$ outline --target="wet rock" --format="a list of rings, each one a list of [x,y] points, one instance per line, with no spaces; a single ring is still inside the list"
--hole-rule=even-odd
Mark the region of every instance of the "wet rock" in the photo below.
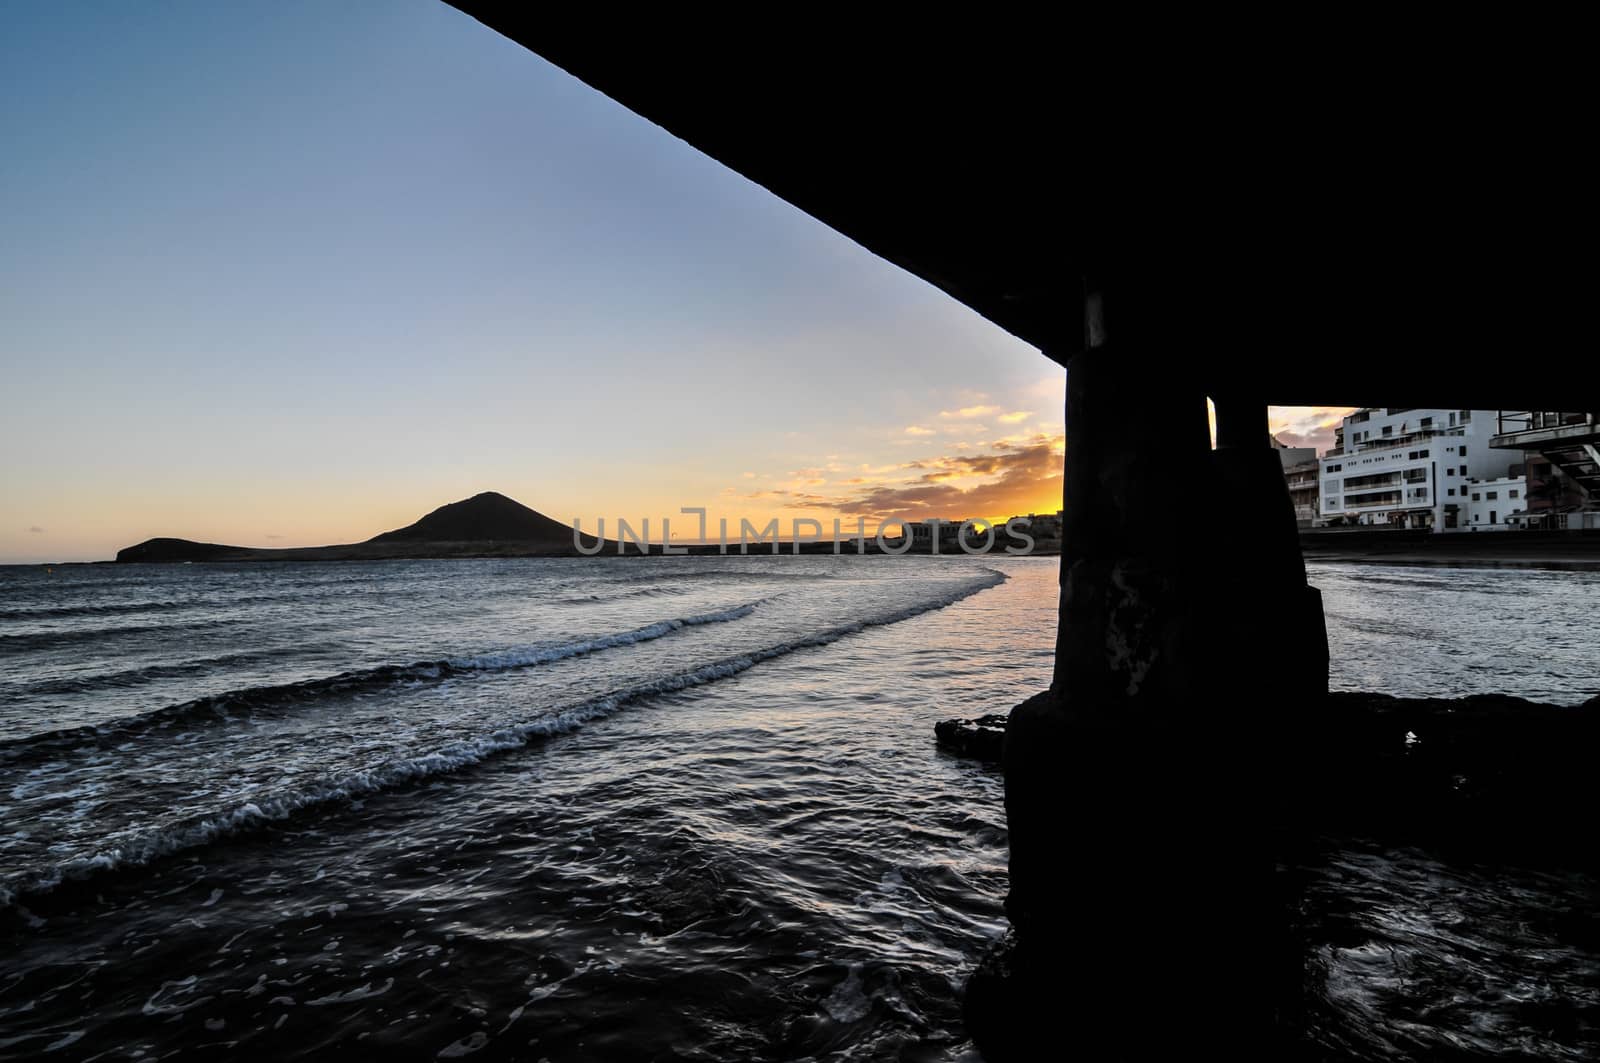
[[[1007,714],[990,714],[976,718],[943,720],[934,725],[938,745],[951,752],[995,764],[1001,763],[1004,740],[1008,718]]]
[[[1071,712],[1047,692],[986,723],[1006,747],[1008,825],[1030,820],[1032,831],[1012,830],[1008,913],[1013,929],[976,968],[965,989],[966,1028],[990,1063],[1060,1055],[1068,1046],[1087,1058],[1184,1059],[1183,1040],[1206,1026],[1215,994],[1187,989],[1175,997],[1139,991],[1196,941],[1226,927],[1227,949],[1208,954],[1208,977],[1241,1001],[1229,1015],[1229,1046],[1249,1040],[1235,1058],[1301,1058],[1304,1048],[1304,948],[1294,928],[1299,901],[1295,879],[1280,869],[1312,862],[1341,838],[1426,852],[1467,865],[1502,865],[1554,870],[1600,868],[1600,847],[1592,844],[1593,765],[1600,761],[1600,698],[1575,706],[1549,705],[1497,694],[1433,700],[1347,692],[1284,702],[1270,721],[1230,726],[1226,707],[1198,719]],[[1220,764],[1248,782],[1231,798]],[[964,721],[947,721],[951,741],[968,742]],[[1059,751],[1049,771],[1039,770],[1041,751]]]

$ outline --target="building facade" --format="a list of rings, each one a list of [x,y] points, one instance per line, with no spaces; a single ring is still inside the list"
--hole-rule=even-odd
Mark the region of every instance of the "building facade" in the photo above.
[[[1471,481],[1462,488],[1467,500],[1460,506],[1458,527],[1467,531],[1504,531],[1525,527],[1527,519],[1527,480],[1525,476],[1515,476],[1481,481]]]
[[[1318,520],[1321,476],[1321,463],[1315,457],[1285,468],[1285,476],[1298,527],[1312,527]]]
[[[1497,411],[1405,408],[1365,408],[1348,415],[1336,432],[1336,446],[1322,456],[1318,527],[1350,524],[1431,528],[1437,531],[1467,530],[1470,481],[1497,480],[1512,475],[1515,457],[1488,445],[1497,428]]]

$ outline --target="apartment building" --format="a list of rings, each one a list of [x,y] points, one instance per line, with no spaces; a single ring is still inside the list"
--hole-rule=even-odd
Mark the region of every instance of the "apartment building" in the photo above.
[[[1468,509],[1473,481],[1499,480],[1522,472],[1512,464],[1518,458],[1488,445],[1497,432],[1497,411],[1406,408],[1363,408],[1345,417],[1336,432],[1336,446],[1320,458],[1321,474],[1318,526],[1353,524],[1431,528],[1437,531],[1464,530],[1471,525]]]

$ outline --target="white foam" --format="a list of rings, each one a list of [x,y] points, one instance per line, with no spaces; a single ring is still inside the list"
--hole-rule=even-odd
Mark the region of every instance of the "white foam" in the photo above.
[[[425,754],[399,758],[342,777],[331,783],[262,797],[222,813],[168,828],[129,833],[116,844],[92,855],[71,859],[44,871],[14,876],[0,884],[0,909],[13,904],[20,895],[49,892],[67,880],[78,880],[118,868],[143,865],[166,855],[197,847],[320,807],[349,802],[357,797],[471,767],[501,752],[521,748],[537,740],[573,731],[590,721],[608,716],[628,704],[705,685],[741,674],[760,663],[804,649],[824,646],[872,627],[895,623],[954,603],[1005,581],[1004,573],[984,569],[985,575],[970,581],[940,597],[864,620],[860,620],[613,692],[526,722],[455,742]],[[633,635],[665,626],[661,633],[694,623],[710,623],[749,614],[754,604],[694,618],[664,622],[628,634]]]

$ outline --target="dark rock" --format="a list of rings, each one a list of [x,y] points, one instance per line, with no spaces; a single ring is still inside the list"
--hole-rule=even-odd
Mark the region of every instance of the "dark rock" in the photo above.
[[[1514,845],[1526,855],[1548,854],[1589,863],[1591,846],[1578,844],[1587,831],[1569,834],[1571,812],[1589,806],[1593,763],[1600,762],[1600,696],[1576,706],[1555,705],[1499,694],[1433,699],[1338,691],[1286,714],[1271,727],[1272,738],[1258,753],[1279,763],[1274,773],[1286,819],[1298,831],[1358,832],[1403,842],[1456,843],[1471,839],[1477,848]],[[1052,731],[1016,740],[1015,756],[1026,757],[1030,747],[1058,740],[1049,726],[1059,712],[1050,694],[1040,694],[1008,713],[942,721],[935,728],[940,746],[961,755],[998,763],[1009,731]],[[1087,732],[1074,740],[1080,746],[1095,740]],[[1159,739],[1162,727],[1146,733]],[[1152,744],[1140,756],[1154,756]]]
[[[1431,700],[1345,692],[1289,704],[1248,747],[1250,760],[1235,761],[1253,785],[1243,796],[1265,810],[1252,813],[1204,797],[1219,759],[1214,741],[1179,718],[1122,721],[1114,728],[1092,714],[1075,714],[1049,691],[1019,705],[1004,721],[1008,825],[1032,818],[1033,831],[1011,833],[1011,890],[1006,909],[1014,929],[971,974],[964,999],[966,1027],[989,1061],[1042,1059],[1073,1049],[1092,1058],[1180,1058],[1202,1015],[1184,1001],[1161,997],[1168,1023],[1141,1027],[1153,1005],[1145,986],[1179,943],[1228,927],[1228,955],[1210,958],[1211,973],[1269,1015],[1230,1026],[1230,1047],[1243,1038],[1252,1048],[1237,1058],[1298,1058],[1297,996],[1303,959],[1291,932],[1292,902],[1272,868],[1333,838],[1359,838],[1385,845],[1416,847],[1462,862],[1565,868],[1600,867],[1600,849],[1592,841],[1592,765],[1600,761],[1600,700],[1560,707],[1497,694]],[[1168,779],[1153,805],[1146,780]],[[1237,867],[1260,868],[1260,874],[1226,874]]]
[[[951,752],[995,764],[1001,762],[1008,716],[1002,714],[991,714],[976,718],[943,720],[934,725],[938,745]]]

